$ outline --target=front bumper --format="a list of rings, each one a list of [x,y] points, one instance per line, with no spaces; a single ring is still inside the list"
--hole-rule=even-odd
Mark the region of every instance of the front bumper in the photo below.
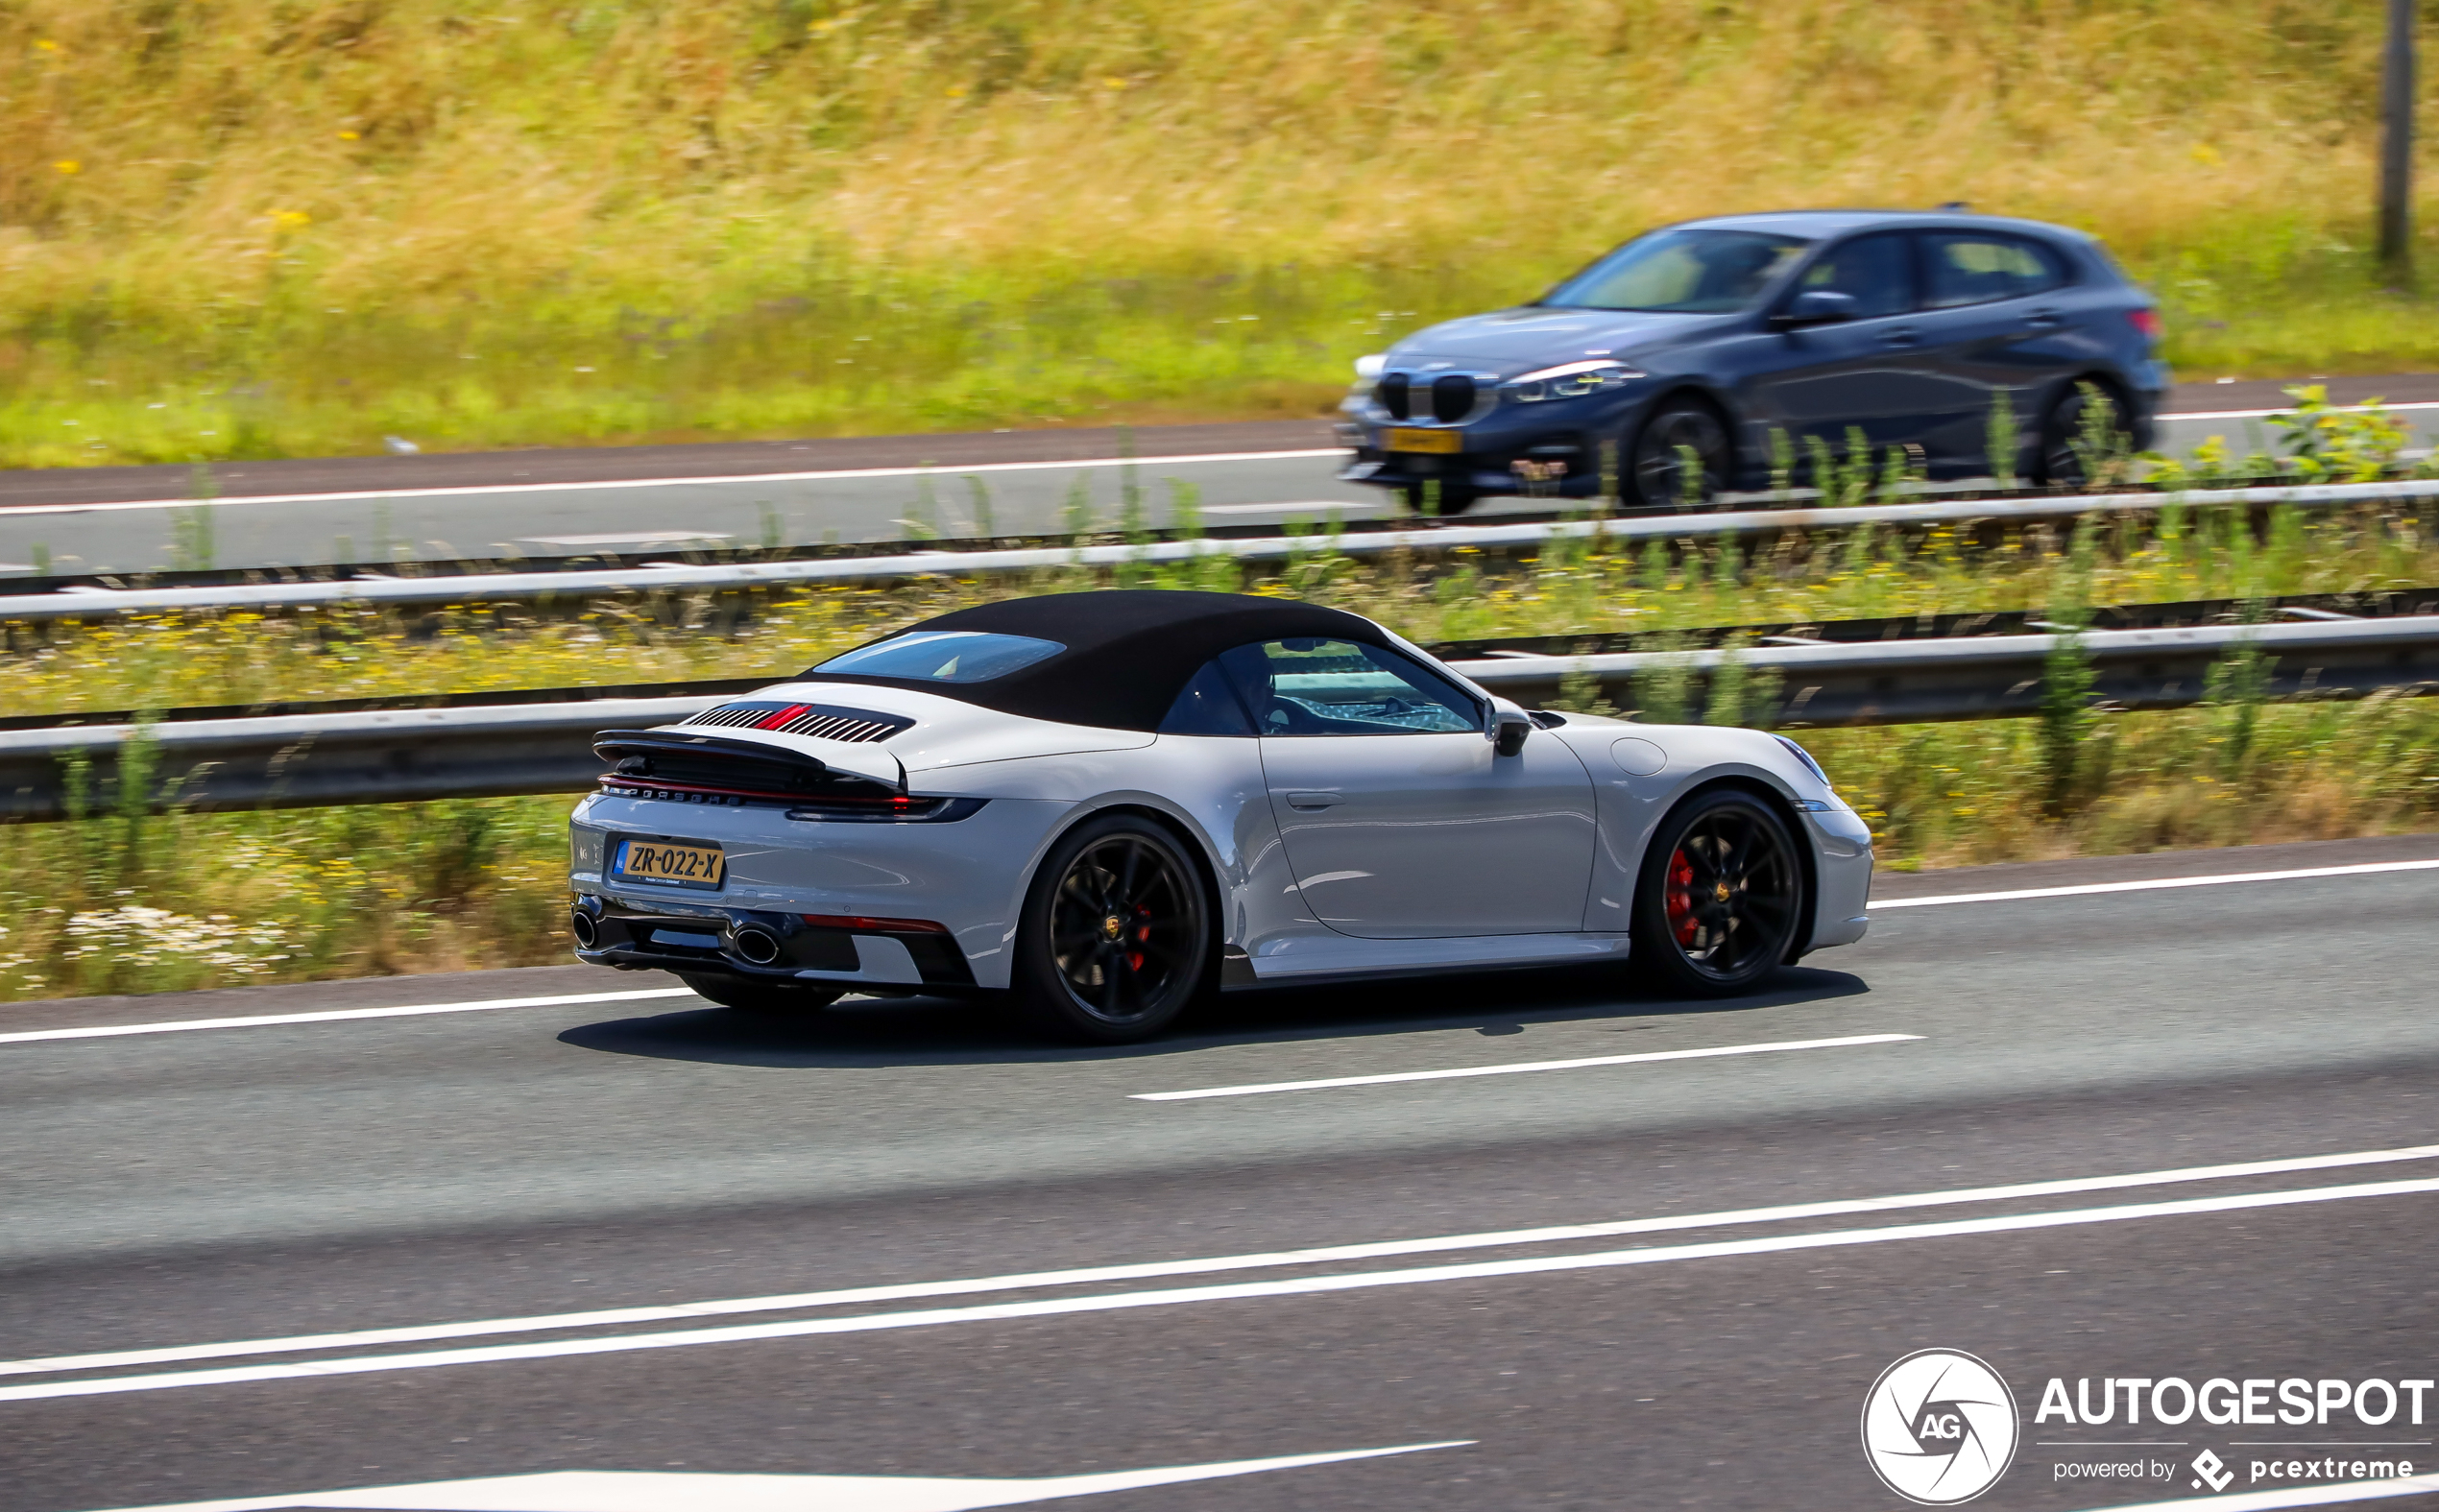
[[[1350,410],[1340,435],[1355,455],[1339,475],[1340,480],[1387,488],[1418,490],[1430,483],[1472,493],[1589,498],[1604,492],[1605,477],[1619,466],[1611,452],[1618,438],[1630,432],[1630,416],[1638,398],[1629,392],[1534,405],[1501,403],[1457,423],[1396,421],[1369,405]],[[1392,449],[1386,441],[1392,428],[1458,435],[1461,449],[1454,453],[1430,453]]]
[[[1855,943],[1863,938],[1869,925],[1868,907],[1874,856],[1869,826],[1849,808],[1843,805],[1825,812],[1811,811],[1804,814],[1815,858],[1819,894],[1809,948],[1815,949]]]

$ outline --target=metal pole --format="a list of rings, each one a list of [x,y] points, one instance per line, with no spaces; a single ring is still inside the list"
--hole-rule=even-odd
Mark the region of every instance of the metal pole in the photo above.
[[[2382,261],[2398,278],[2410,277],[2412,259],[2411,229],[2411,174],[2415,82],[2414,29],[2415,0],[2388,0],[2383,76],[2383,132],[2380,179],[2379,249]]]

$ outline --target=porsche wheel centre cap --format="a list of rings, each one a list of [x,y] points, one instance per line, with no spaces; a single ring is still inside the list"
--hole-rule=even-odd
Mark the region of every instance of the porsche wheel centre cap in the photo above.
[[[1123,931],[1123,922],[1117,915],[1111,915],[1104,918],[1101,925],[1106,938],[1114,940],[1120,937]]]

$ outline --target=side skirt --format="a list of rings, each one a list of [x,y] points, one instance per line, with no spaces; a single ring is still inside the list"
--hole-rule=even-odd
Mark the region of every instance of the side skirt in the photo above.
[[[1398,940],[1300,938],[1284,942],[1268,955],[1244,958],[1244,966],[1232,973],[1230,957],[1222,956],[1222,986],[1270,987],[1340,978],[1382,978],[1461,970],[1541,967],[1626,960],[1630,943],[1627,934],[1565,933]],[[1252,980],[1231,979],[1247,974]]]

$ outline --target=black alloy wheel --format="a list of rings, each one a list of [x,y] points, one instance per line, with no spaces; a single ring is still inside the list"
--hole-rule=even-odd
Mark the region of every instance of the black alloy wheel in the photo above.
[[[1441,482],[1436,495],[1428,495],[1425,485],[1412,484],[1398,486],[1396,492],[1402,508],[1410,515],[1423,516],[1427,502],[1437,510],[1436,517],[1445,517],[1463,514],[1478,502],[1479,494],[1468,485]]]
[[[1668,400],[1646,420],[1630,450],[1630,481],[1636,503],[1651,509],[1706,504],[1727,487],[1732,458],[1729,432],[1718,413],[1710,405],[1691,397]]]
[[[1805,900],[1802,869],[1786,826],[1761,799],[1741,789],[1720,789],[1697,796],[1664,820],[1645,856],[1633,911],[1631,958],[1652,985],[1682,996],[1726,996],[1748,991],[1782,964],[1795,937]]]
[[[2091,468],[2083,445],[2088,407],[2095,400],[2106,412],[2100,417],[2103,435],[2115,436],[2125,429],[2125,411],[2109,390],[2089,380],[2073,385],[2053,403],[2041,429],[2040,483],[2050,486],[2075,486],[2090,482]]]
[[[1145,818],[1122,814],[1086,822],[1065,836],[1047,858],[1031,888],[1021,924],[1015,985],[1020,1002],[1036,1026],[1061,1038],[1094,1044],[1121,1044],[1147,1038],[1167,1028],[1214,980],[1212,916],[1198,869],[1171,834]]]
[[[680,981],[699,996],[724,1007],[758,1014],[810,1013],[826,1007],[844,995],[846,989],[753,980],[717,973],[677,972]]]

